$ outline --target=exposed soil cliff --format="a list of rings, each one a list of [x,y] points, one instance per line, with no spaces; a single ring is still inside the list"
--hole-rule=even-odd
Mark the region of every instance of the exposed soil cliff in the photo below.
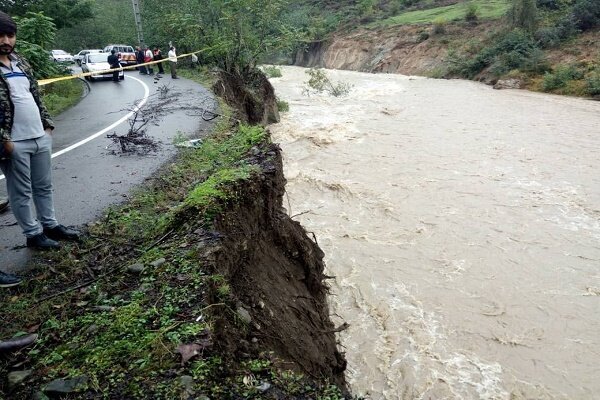
[[[237,187],[237,200],[228,210],[217,217],[214,228],[222,237],[212,263],[215,273],[223,274],[232,287],[232,292],[239,300],[242,307],[250,312],[252,319],[249,330],[243,338],[233,335],[227,320],[221,320],[220,341],[236,352],[248,352],[247,345],[253,337],[258,338],[263,349],[273,350],[282,359],[295,364],[296,368],[315,377],[328,377],[343,388],[346,361],[336,348],[335,329],[329,318],[324,271],[323,253],[316,243],[311,240],[302,226],[288,216],[282,206],[285,184],[279,146],[271,145],[265,151],[258,154],[253,161],[261,165],[262,175]]]
[[[503,29],[503,21],[484,21],[476,23],[461,22],[438,25],[406,25],[374,29],[361,28],[349,33],[338,33],[327,41],[311,43],[307,48],[297,52],[293,61],[295,65],[309,67],[319,67],[381,73],[395,73],[433,77],[456,77],[452,72],[453,62],[450,52],[456,51],[455,56],[462,54],[469,54],[473,48],[483,46],[490,35]],[[579,35],[558,47],[544,51],[544,59],[550,69],[564,65],[574,65],[585,71],[600,61],[600,30],[596,29]],[[486,69],[474,76],[474,79],[490,84],[506,79],[515,81],[514,87],[541,90],[540,83],[543,75],[509,71],[506,76],[499,76]]]

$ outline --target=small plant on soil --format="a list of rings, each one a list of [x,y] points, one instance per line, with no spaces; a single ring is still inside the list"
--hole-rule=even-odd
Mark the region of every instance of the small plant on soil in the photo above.
[[[277,100],[277,104],[279,112],[288,112],[289,110],[289,103],[288,103],[285,101],[278,99]]]
[[[282,73],[280,69],[278,67],[274,66],[265,66],[264,68],[263,66],[263,71],[268,78],[275,78],[282,77]]]
[[[354,86],[346,82],[332,82],[327,75],[326,72],[319,68],[312,68],[305,72],[310,76],[303,89],[303,94],[308,96],[313,93],[327,93],[335,97],[340,97],[347,96]]]

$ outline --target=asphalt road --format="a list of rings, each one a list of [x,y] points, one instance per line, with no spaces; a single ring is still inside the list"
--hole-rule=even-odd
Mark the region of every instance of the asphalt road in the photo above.
[[[89,83],[90,91],[78,104],[54,119],[56,127],[53,133],[53,175],[55,208],[58,221],[63,225],[79,227],[96,219],[108,205],[124,202],[132,188],[140,184],[177,152],[172,140],[182,135],[194,138],[210,131],[212,124],[201,119],[198,108],[212,110],[216,109],[216,102],[210,92],[200,85],[187,79],[172,80],[169,74],[160,78],[141,75],[134,71],[126,73],[125,81],[114,83],[108,80]],[[25,239],[11,212],[7,211],[0,214],[0,269],[9,272],[24,272],[34,251],[25,247]],[[146,134],[159,144],[158,151],[144,155],[120,153],[119,149],[107,135],[115,133],[122,135],[127,133],[134,105],[141,105],[145,116],[152,115],[156,120],[146,125]],[[6,197],[5,181],[2,175],[0,179],[0,197]],[[165,102],[161,92],[170,98]],[[167,103],[161,106],[157,103]]]

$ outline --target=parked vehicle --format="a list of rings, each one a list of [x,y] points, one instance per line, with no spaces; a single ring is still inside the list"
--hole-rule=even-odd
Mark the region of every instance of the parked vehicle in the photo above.
[[[73,56],[73,60],[80,66],[81,66],[81,62],[85,55],[89,53],[101,53],[104,51],[100,49],[85,49],[80,51],[80,52]]]
[[[93,73],[97,71],[99,72],[94,74],[90,76],[86,76],[85,79],[92,81],[96,79],[108,78],[112,79],[113,72],[107,70],[110,70],[110,66],[108,62],[108,58],[109,54],[105,53],[87,53],[82,60],[81,67],[83,72],[89,72]],[[119,70],[119,79],[122,80],[124,79],[124,74],[123,70]],[[106,71],[101,73],[98,71]]]
[[[73,56],[69,53],[63,50],[51,50],[51,56],[54,62],[59,62],[72,63],[73,61]]]
[[[115,50],[120,62],[122,66],[133,65],[137,64],[134,47],[120,44],[112,44],[107,46],[103,49],[104,53],[110,54],[113,49]]]

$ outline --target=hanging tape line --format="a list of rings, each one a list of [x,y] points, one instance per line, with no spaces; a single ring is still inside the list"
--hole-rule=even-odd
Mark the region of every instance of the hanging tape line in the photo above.
[[[38,85],[41,86],[60,81],[81,78],[88,76],[113,72],[116,70],[129,70],[134,69],[140,66],[152,65],[168,61],[168,57],[158,61],[153,61],[145,63],[132,65],[115,69],[111,69],[77,74],[54,78],[44,79],[38,81]],[[194,52],[188,53],[182,55],[176,56],[177,59],[195,54],[200,53],[206,50],[205,49]]]

